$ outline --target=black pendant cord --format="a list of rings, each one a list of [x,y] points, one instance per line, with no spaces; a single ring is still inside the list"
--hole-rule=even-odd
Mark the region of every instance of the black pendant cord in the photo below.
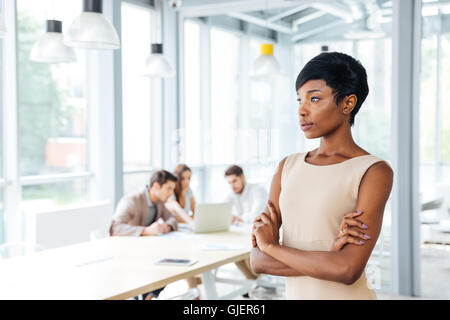
[[[155,43],[151,45],[151,50],[152,54],[163,54],[163,45],[160,43]]]
[[[63,33],[62,32],[62,22],[57,20],[47,20],[47,32]]]
[[[83,5],[83,11],[85,12],[89,12],[102,13],[103,11],[103,1],[101,0],[84,0]]]

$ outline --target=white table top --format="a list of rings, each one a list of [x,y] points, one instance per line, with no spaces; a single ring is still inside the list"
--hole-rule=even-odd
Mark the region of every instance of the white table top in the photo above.
[[[217,268],[222,265],[249,258],[251,247],[250,228],[233,228],[228,232],[204,234],[172,233],[166,236],[150,237],[114,237],[40,252],[27,256],[0,260],[0,299],[5,300],[16,299],[83,300],[128,299],[164,286],[170,283]],[[199,260],[196,264],[189,266],[169,266],[155,265],[154,262],[162,258],[186,258]]]

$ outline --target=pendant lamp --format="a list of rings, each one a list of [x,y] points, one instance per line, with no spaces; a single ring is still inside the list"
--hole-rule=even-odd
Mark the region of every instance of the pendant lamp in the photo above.
[[[273,50],[274,48],[272,44],[261,44],[261,55],[256,59],[254,63],[252,72],[249,74],[253,77],[277,77],[282,75],[280,65],[276,59],[273,55]]]
[[[159,78],[173,77],[175,74],[174,70],[171,65],[168,61],[163,53],[163,45],[160,43],[155,43],[151,45],[151,56],[147,59],[146,64],[145,70],[143,76]]]
[[[73,23],[69,29],[64,39],[64,43],[68,46],[77,48],[101,50],[115,50],[120,48],[120,40],[116,30],[112,24],[103,14],[103,0],[84,0],[83,5],[83,12]]]
[[[46,63],[68,63],[76,61],[76,57],[73,48],[67,47],[63,42],[62,26],[62,22],[57,20],[47,20],[47,26],[46,33],[38,39],[31,51],[30,56],[30,60],[37,62]]]

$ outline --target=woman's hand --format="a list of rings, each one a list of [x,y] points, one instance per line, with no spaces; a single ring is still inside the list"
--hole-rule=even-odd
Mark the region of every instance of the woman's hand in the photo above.
[[[276,237],[277,240],[279,240],[279,228],[280,226],[278,222],[278,218],[277,211],[272,202],[269,200],[267,205],[266,208],[266,212],[270,214],[271,215],[271,219],[274,223],[274,233]],[[263,221],[261,219],[261,215],[266,214],[264,213],[263,213],[254,219],[253,223],[252,232],[252,245],[253,247],[257,247],[256,237],[254,232],[255,230],[255,223]],[[273,219],[272,217],[273,214]]]
[[[254,220],[252,231],[252,243],[253,247],[259,247],[263,252],[263,247],[272,244],[279,244],[279,226],[277,213],[276,209],[270,199],[266,208],[270,215],[270,216],[265,213],[263,213]]]
[[[365,241],[370,240],[370,236],[364,233],[364,229],[365,230],[369,228],[361,221],[355,218],[360,216],[364,211],[358,210],[359,211],[349,213],[345,215],[342,221],[339,229],[340,231],[332,246],[331,251],[339,251],[347,244],[365,245]]]

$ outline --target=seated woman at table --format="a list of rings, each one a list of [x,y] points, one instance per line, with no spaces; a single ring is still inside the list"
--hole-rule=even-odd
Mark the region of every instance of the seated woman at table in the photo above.
[[[169,198],[165,205],[177,218],[177,222],[186,223],[191,226],[193,225],[193,219],[195,214],[196,204],[195,198],[190,186],[191,177],[192,173],[191,169],[185,164],[178,164],[173,173],[178,179],[174,192],[174,195]]]

